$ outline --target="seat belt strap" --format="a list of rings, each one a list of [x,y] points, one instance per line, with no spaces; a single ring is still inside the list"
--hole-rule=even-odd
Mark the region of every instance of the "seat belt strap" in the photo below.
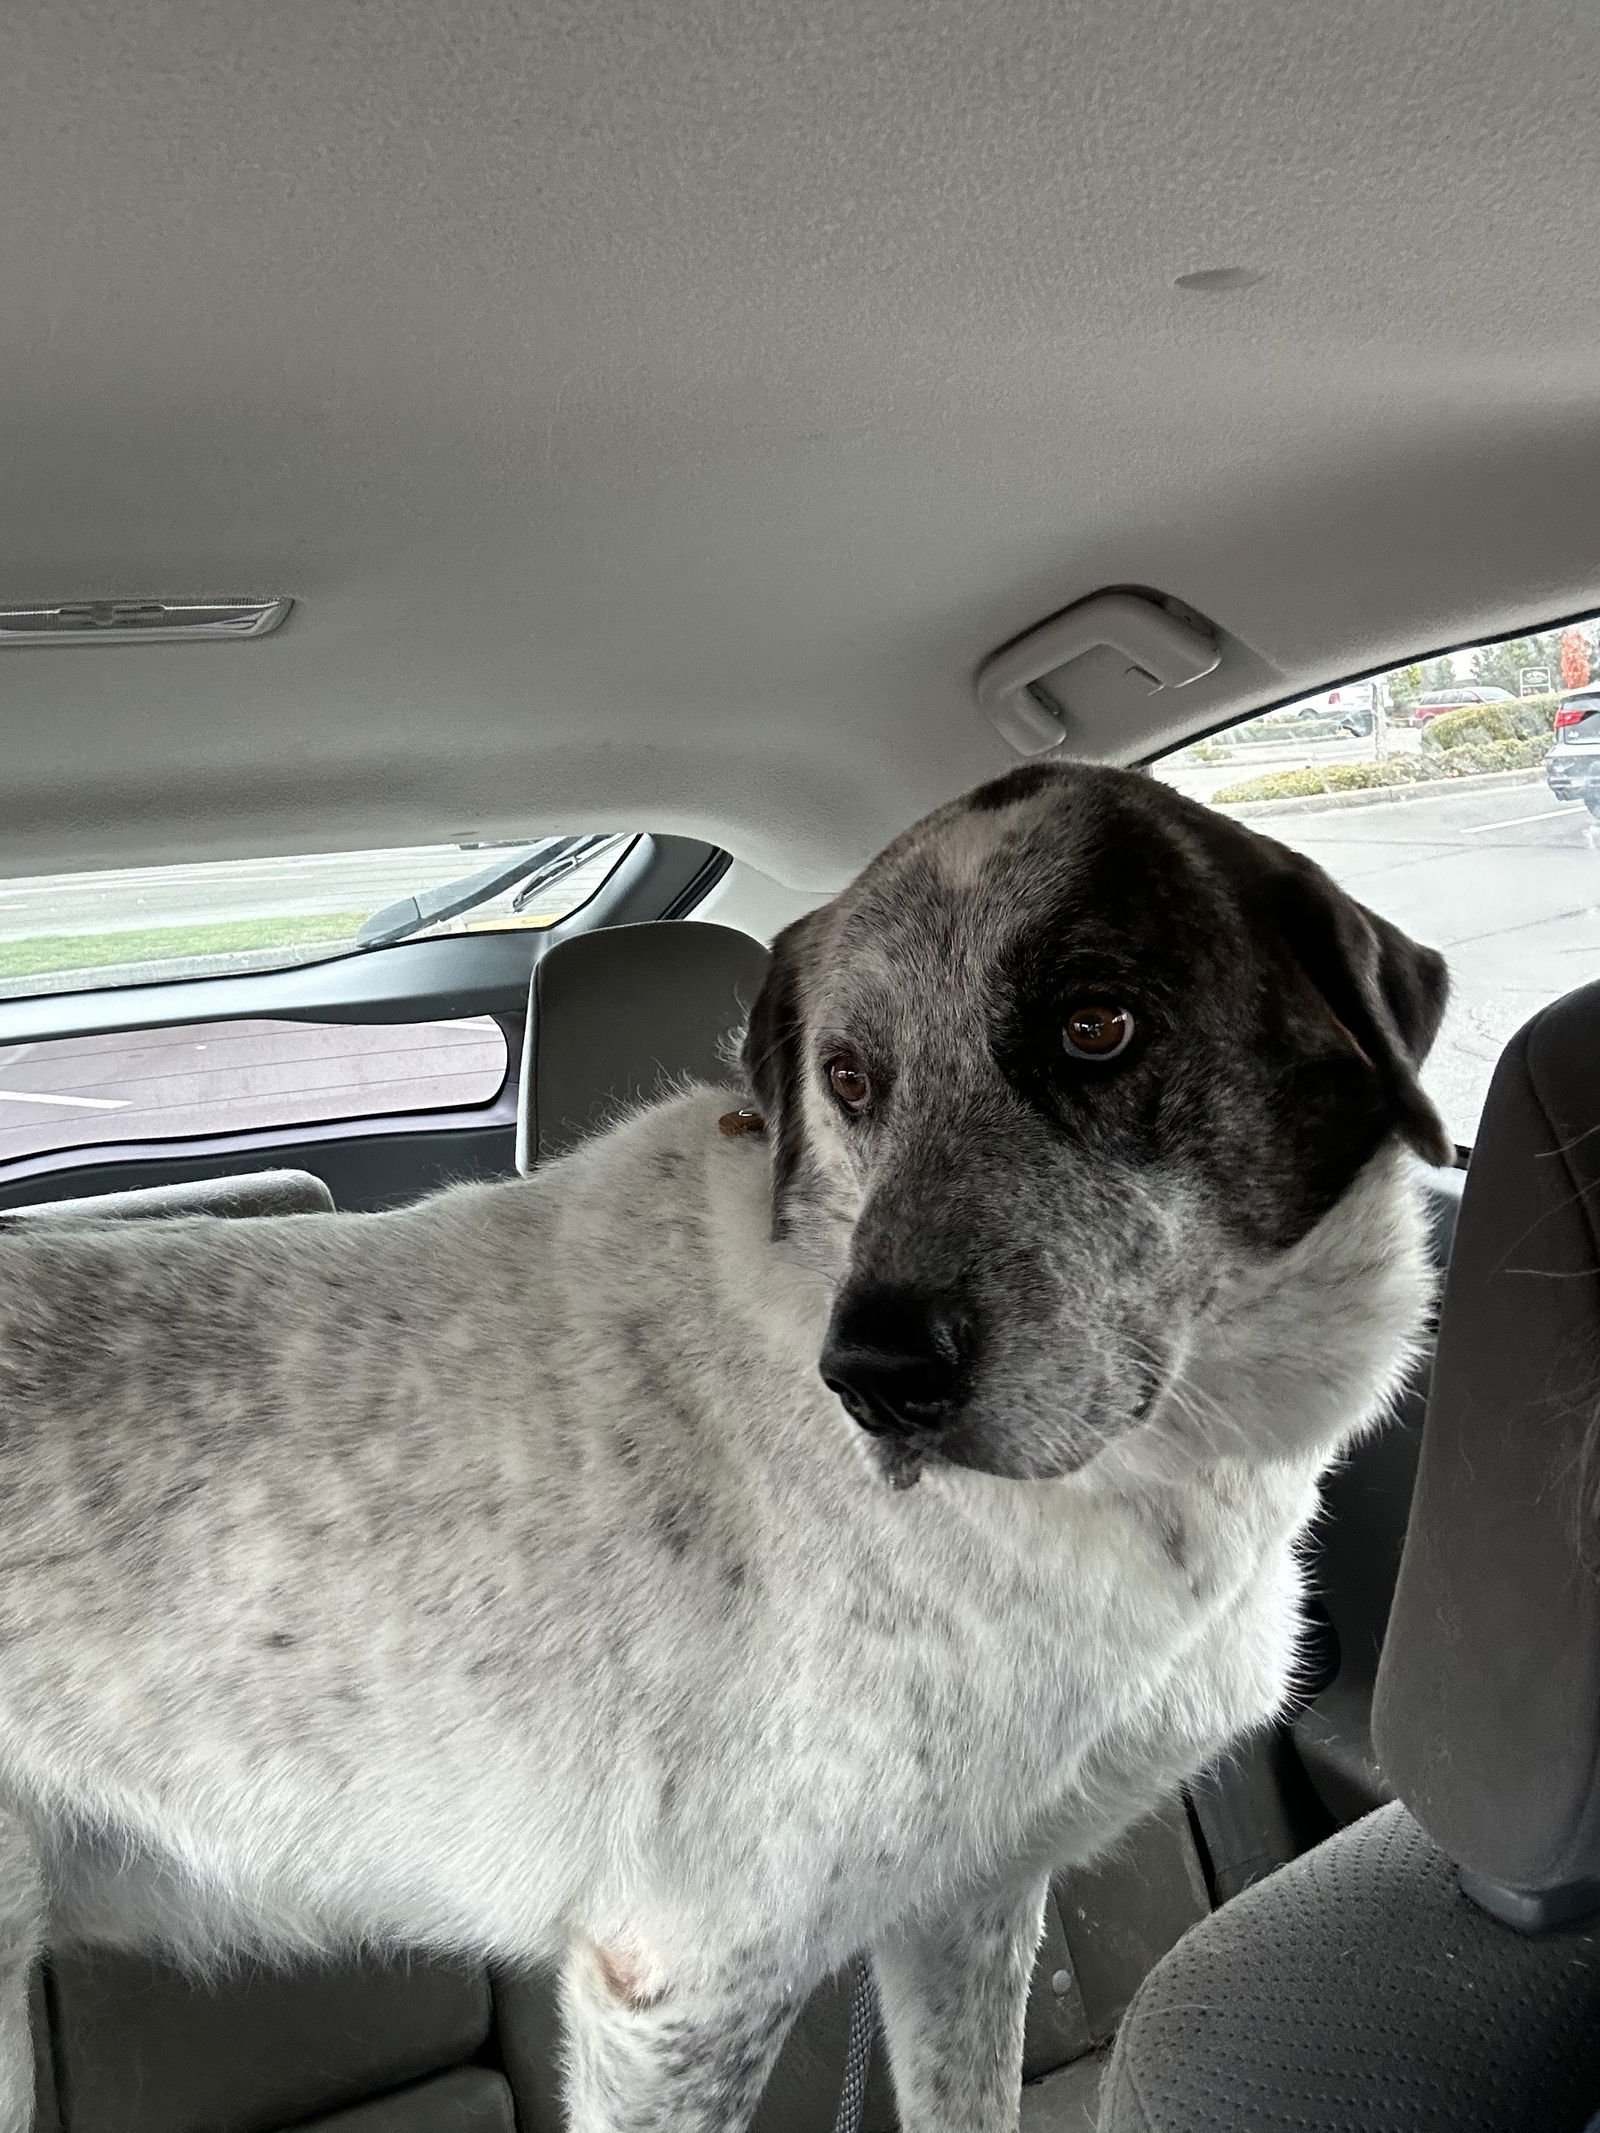
[[[864,1954],[860,1961],[852,2006],[843,2085],[833,2133],[859,2133],[877,2025],[877,1999],[870,1961]]]

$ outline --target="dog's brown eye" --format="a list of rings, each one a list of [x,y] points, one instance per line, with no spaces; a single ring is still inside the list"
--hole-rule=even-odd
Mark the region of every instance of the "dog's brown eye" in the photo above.
[[[831,1061],[827,1069],[828,1081],[833,1094],[843,1107],[853,1112],[862,1112],[869,1104],[873,1094],[871,1081],[865,1071],[853,1059],[842,1057]]]
[[[1065,1018],[1063,1033],[1064,1046],[1070,1056],[1101,1062],[1114,1058],[1126,1049],[1134,1034],[1134,1018],[1127,1009],[1102,1002],[1085,1002],[1072,1007]]]

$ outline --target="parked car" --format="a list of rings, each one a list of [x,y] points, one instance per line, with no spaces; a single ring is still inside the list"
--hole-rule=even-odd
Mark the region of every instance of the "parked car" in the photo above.
[[[1360,730],[1371,731],[1376,684],[1371,681],[1347,683],[1304,699],[1293,707],[1294,715],[1301,720],[1332,719],[1340,723],[1341,730]],[[1349,722],[1362,718],[1367,721],[1363,730]]]
[[[1475,705],[1517,701],[1512,691],[1496,687],[1472,685],[1425,692],[1416,697],[1411,722],[1419,728],[1448,713]]]
[[[1560,800],[1582,800],[1592,816],[1600,817],[1600,692],[1591,697],[1587,710],[1580,712],[1575,722],[1558,725],[1546,763],[1547,782],[1553,795]]]
[[[1578,723],[1600,709],[1600,684],[1592,684],[1567,694],[1557,707],[1553,722],[1554,731],[1559,732]]]

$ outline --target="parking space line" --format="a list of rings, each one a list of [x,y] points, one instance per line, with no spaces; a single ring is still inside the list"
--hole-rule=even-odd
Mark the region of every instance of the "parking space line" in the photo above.
[[[0,1088],[0,1102],[72,1107],[99,1110],[114,1110],[127,1107],[128,1099],[101,1099],[63,1094],[48,1094],[24,1092]]]
[[[1474,834],[1538,821],[1566,814],[1582,806],[1582,802],[1569,802],[1557,807],[1522,816],[1462,827],[1461,834]]]

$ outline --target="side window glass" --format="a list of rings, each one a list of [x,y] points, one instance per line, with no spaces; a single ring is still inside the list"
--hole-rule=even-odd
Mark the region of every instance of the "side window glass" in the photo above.
[[[1423,1078],[1459,1143],[1471,1145],[1493,1068],[1506,1042],[1537,1009],[1600,973],[1600,616],[1398,667],[1253,717],[1154,761],[1153,774],[1316,859],[1358,898],[1447,955],[1453,976],[1452,1006]]]

